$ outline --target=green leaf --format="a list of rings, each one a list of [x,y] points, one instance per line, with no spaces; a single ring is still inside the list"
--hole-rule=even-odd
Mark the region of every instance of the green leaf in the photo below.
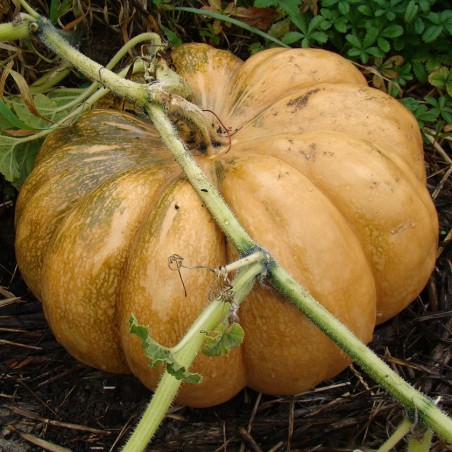
[[[286,34],[282,39],[282,41],[286,44],[292,44],[301,40],[304,36],[302,33],[293,31]]]
[[[145,356],[151,360],[149,367],[155,367],[158,365],[165,365],[167,372],[176,378],[176,379],[185,381],[185,382],[197,384],[201,381],[201,377],[199,374],[191,373],[182,366],[178,364],[173,354],[170,349],[159,344],[150,337],[149,328],[138,324],[134,315],[131,315],[129,322],[130,327],[129,332],[136,335],[141,341],[141,346],[145,351]]]
[[[363,48],[367,48],[369,47],[376,42],[378,35],[378,30],[374,27],[369,27],[363,41]]]
[[[338,2],[338,0],[323,0],[322,5],[323,7],[328,8],[337,4]]]
[[[429,83],[434,86],[442,90],[447,89],[447,84],[452,82],[452,71],[447,67],[443,66],[438,68],[433,72],[429,74],[428,79]]]
[[[415,0],[411,0],[408,4],[405,12],[404,19],[405,23],[409,23],[413,22],[417,15],[419,8],[419,7]]]
[[[209,356],[219,356],[228,354],[230,352],[231,348],[239,346],[242,344],[244,337],[244,332],[242,327],[237,323],[233,323],[227,327],[222,326],[216,329],[213,335],[211,334],[207,336],[206,343],[203,352]]]
[[[360,13],[366,16],[373,17],[373,12],[369,5],[367,4],[365,5],[361,5],[357,8]]]
[[[402,26],[394,24],[387,26],[381,33],[380,36],[387,38],[396,38],[400,36],[404,33],[404,30]]]
[[[280,7],[284,10],[295,25],[299,26],[297,22],[301,20],[300,19],[304,22],[304,18],[305,17],[300,14],[300,8],[301,0],[279,0],[278,2]]]
[[[426,25],[424,21],[421,17],[419,17],[415,19],[414,24],[414,29],[415,31],[418,35],[422,35],[426,27]]]
[[[419,0],[418,2],[421,9],[424,14],[428,14],[430,11],[431,4],[433,4],[432,0]]]
[[[350,5],[348,1],[339,1],[338,5],[338,9],[341,15],[346,16],[350,11]]]
[[[337,31],[341,33],[346,33],[346,32],[348,28],[348,22],[346,18],[342,17],[343,18],[339,18],[334,22],[334,26]]]
[[[319,43],[322,44],[326,43],[328,39],[328,37],[326,34],[326,33],[319,31],[315,31],[310,35],[310,39]]]
[[[165,33],[165,35],[168,41],[169,42],[175,47],[181,45],[182,43],[182,41],[178,34],[170,29],[162,25],[162,27]]]
[[[424,63],[420,62],[413,62],[412,67],[413,65],[413,71],[418,81],[422,83],[426,83],[428,78],[428,72],[426,68]]]
[[[323,17],[318,15],[319,16],[315,16],[309,23],[308,27],[308,31],[309,33],[313,31],[317,28],[320,27],[324,19]]]
[[[375,57],[379,58],[383,58],[385,54],[384,53],[380,48],[373,46],[372,47],[368,47],[366,50],[366,53]]]
[[[277,7],[279,2],[278,0],[255,0],[254,2],[254,6],[257,8],[264,8],[273,7]]]
[[[4,101],[5,100],[0,99],[0,115],[10,123],[14,128],[28,130],[36,130],[36,128],[31,126],[25,122],[22,121],[8,106]]]
[[[425,43],[430,43],[434,41],[439,37],[443,30],[443,27],[440,25],[431,25],[426,29],[422,35],[422,38]]]
[[[346,40],[354,47],[358,49],[361,49],[361,43],[357,36],[353,34],[347,34],[346,36]]]
[[[449,32],[447,33],[452,34],[452,10],[445,10],[447,11],[443,11],[440,13],[440,17],[443,27]]]
[[[32,168],[36,154],[43,140],[25,141],[21,138],[0,135],[0,172],[4,175],[5,179],[12,183],[15,188],[19,190]]]
[[[377,40],[378,47],[385,53],[388,53],[390,49],[390,45],[388,41],[385,38],[379,37]]]

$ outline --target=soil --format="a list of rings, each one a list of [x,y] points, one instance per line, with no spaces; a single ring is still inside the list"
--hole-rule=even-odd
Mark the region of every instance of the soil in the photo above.
[[[16,266],[14,251],[14,215],[15,193],[4,180],[0,180],[0,451],[106,451],[119,450],[137,422],[152,394],[132,376],[106,374],[78,363],[58,344],[47,325],[41,306],[25,285]],[[308,392],[292,397],[271,397],[247,389],[225,404],[210,409],[192,409],[176,405],[171,408],[148,450],[153,451],[193,450],[220,451],[352,451],[358,448],[367,451],[378,449],[406,416],[406,412],[382,389],[357,367],[352,365],[335,378]],[[431,145],[425,148],[429,188],[434,197],[440,220],[440,252],[434,272],[426,288],[412,304],[398,316],[377,328],[370,347],[388,362],[396,372],[439,403],[445,411],[452,413],[450,350],[452,322],[452,251],[450,241],[452,218],[452,186],[447,178],[448,160]],[[431,451],[442,452],[452,448],[434,435]],[[407,442],[403,439],[394,450],[404,450]],[[446,142],[443,151],[450,153],[450,142]],[[412,431],[423,430],[418,422]]]

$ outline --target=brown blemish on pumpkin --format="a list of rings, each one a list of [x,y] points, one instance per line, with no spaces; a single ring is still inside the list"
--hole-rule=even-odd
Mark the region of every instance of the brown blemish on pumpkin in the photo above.
[[[317,88],[309,91],[305,94],[297,98],[293,99],[290,100],[287,105],[289,107],[294,107],[291,113],[294,113],[306,106],[311,95],[317,93],[320,89]]]

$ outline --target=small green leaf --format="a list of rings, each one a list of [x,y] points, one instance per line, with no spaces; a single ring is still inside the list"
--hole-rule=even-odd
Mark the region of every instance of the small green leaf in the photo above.
[[[261,8],[276,7],[278,6],[278,0],[255,0],[254,2],[254,6],[257,8]]]
[[[341,15],[346,16],[350,11],[350,5],[348,1],[340,1],[338,4],[338,9]]]
[[[367,5],[361,5],[357,8],[360,13],[366,16],[373,17],[373,12],[369,5],[365,4]]]
[[[452,82],[452,71],[447,67],[443,66],[436,69],[436,70],[429,74],[428,79],[429,83],[434,86],[442,90],[447,89],[447,84]]]
[[[405,12],[404,19],[405,23],[409,23],[413,22],[417,15],[419,8],[419,6],[417,5],[415,0],[411,0],[408,4]]]
[[[428,14],[430,11],[431,4],[433,3],[432,0],[419,0],[418,2],[421,9],[424,14]]]
[[[377,40],[378,47],[385,53],[388,53],[390,49],[390,45],[388,41],[385,38],[379,37]]]
[[[162,27],[165,33],[167,39],[171,44],[171,45],[175,47],[181,45],[182,43],[182,41],[178,34],[170,29],[162,25]]]
[[[239,346],[242,344],[244,337],[244,332],[242,327],[237,323],[233,323],[227,327],[222,326],[216,329],[213,335],[207,335],[206,344],[203,351],[207,356],[219,356],[228,354],[231,348]]]
[[[282,41],[286,44],[292,44],[301,40],[304,36],[302,33],[297,32],[293,31],[288,33],[284,36],[282,37]]]
[[[400,36],[404,33],[403,27],[399,25],[393,24],[387,27],[381,32],[380,36],[387,38],[396,38]]]
[[[420,62],[413,62],[412,67],[413,65],[413,71],[418,81],[422,83],[426,83],[427,81],[428,76],[428,72],[426,68],[424,63]]]
[[[201,376],[198,374],[192,373],[188,371],[182,366],[178,364],[170,349],[159,344],[150,337],[149,328],[138,324],[134,315],[131,315],[129,322],[130,327],[129,332],[136,335],[141,341],[141,346],[145,351],[145,356],[151,360],[149,367],[155,367],[158,365],[165,365],[169,374],[173,375],[176,379],[185,381],[185,382],[197,384],[201,381]]]
[[[419,35],[422,35],[426,27],[426,25],[424,21],[421,17],[417,17],[414,22],[414,28],[415,32]]]
[[[43,140],[25,141],[21,138],[0,135],[0,172],[4,175],[5,179],[12,183],[15,188],[19,189],[30,172],[32,168],[36,154]]]
[[[378,36],[378,32],[377,28],[373,27],[369,27],[363,41],[363,48],[367,48],[374,44],[376,41]]]
[[[348,28],[348,22],[346,18],[342,17],[340,17],[334,22],[334,26],[336,30],[340,33],[346,33],[346,32]]]
[[[385,54],[384,53],[381,49],[375,46],[373,46],[366,49],[366,53],[375,57],[379,58],[383,58]]]
[[[440,25],[431,25],[426,29],[422,35],[422,38],[425,43],[430,43],[434,41],[439,37],[443,30],[443,27]]]
[[[354,47],[358,49],[362,48],[361,47],[361,43],[357,36],[353,34],[347,34],[346,36],[346,40]]]

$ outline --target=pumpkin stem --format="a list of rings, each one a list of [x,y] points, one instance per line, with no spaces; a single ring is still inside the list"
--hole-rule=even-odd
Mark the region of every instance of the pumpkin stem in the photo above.
[[[240,268],[231,284],[232,302],[225,301],[221,295],[208,305],[191,327],[182,340],[183,346],[172,347],[175,357],[180,365],[188,369],[201,349],[206,339],[205,333],[213,330],[228,318],[232,304],[239,305],[246,297],[253,287],[255,281],[265,270],[264,260],[265,256],[261,254],[251,259],[251,263],[247,265],[250,260],[245,263],[245,267]],[[144,450],[159,426],[175,397],[182,382],[165,371],[161,380],[151,400],[135,430],[123,449],[124,452],[134,452]]]
[[[82,54],[68,43],[47,18],[41,17],[31,22],[29,28],[45,45],[73,65],[86,76],[123,98],[135,103],[147,112],[154,105],[159,105],[164,107],[170,115],[179,117],[196,127],[202,138],[202,144],[205,149],[212,149],[212,139],[215,134],[201,109],[186,99],[191,97],[192,93],[191,89],[186,82],[173,71],[161,60],[157,60],[152,69],[155,74],[155,81],[148,84],[139,83],[123,78]]]

